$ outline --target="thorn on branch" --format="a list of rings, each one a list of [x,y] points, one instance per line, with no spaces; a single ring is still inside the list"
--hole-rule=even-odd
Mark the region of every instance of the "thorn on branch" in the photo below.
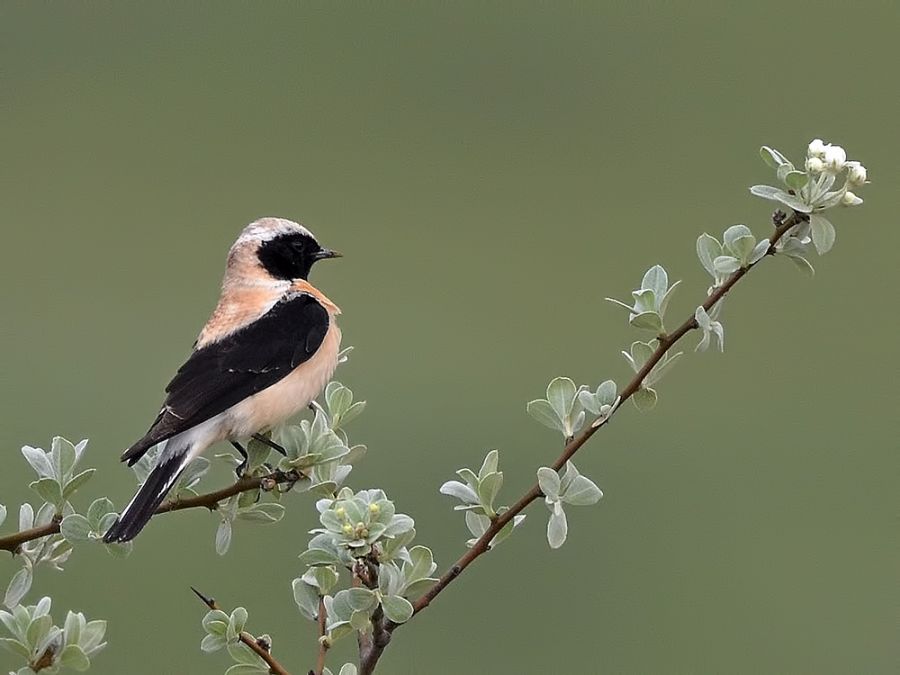
[[[192,592],[211,610],[215,610],[219,608],[216,602],[213,598],[206,596],[194,587],[192,585],[191,588]]]

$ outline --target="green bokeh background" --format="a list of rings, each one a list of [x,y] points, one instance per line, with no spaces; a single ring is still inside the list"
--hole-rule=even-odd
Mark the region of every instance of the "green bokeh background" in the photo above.
[[[896,272],[900,95],[894,79],[900,11],[891,3],[834,4],[831,8],[787,3],[19,3],[0,7],[3,417],[0,501],[14,510],[31,495],[20,445],[48,446],[51,435],[92,439],[86,462],[100,471],[78,501],[103,493],[122,505],[135,485],[117,454],[145,430],[173,373],[215,302],[225,253],[242,225],[263,214],[300,219],[347,258],[317,267],[313,279],[343,308],[345,341],[358,349],[338,376],[370,403],[351,435],[371,448],[350,482],[386,488],[445,567],[459,554],[468,533],[437,488],[460,466],[477,464],[488,448],[499,447],[510,502],[558,452],[559,439],[524,416],[524,404],[560,373],[591,384],[628,375],[618,351],[635,336],[604,296],[626,297],[647,267],[659,261],[685,282],[672,303],[672,316],[691,312],[709,283],[694,257],[695,236],[746,221],[762,236],[773,205],[751,197],[745,187],[773,179],[755,153],[763,142],[798,157],[814,135],[840,143],[870,168],[864,208],[834,212],[838,241],[811,282],[784,261],[770,260],[737,289],[726,308],[727,352],[687,356],[662,385],[660,406],[644,416],[629,407],[580,454],[579,464],[607,493],[599,507],[570,510],[570,542],[551,552],[544,539],[546,511],[538,503],[517,535],[473,567],[424,614],[398,633],[382,664],[385,673],[896,673],[899,580]],[[154,521],[125,562],[81,546],[61,576],[41,569],[29,599],[52,594],[57,618],[71,607],[109,619],[109,649],[95,660],[94,673],[222,673],[226,658],[199,654],[201,607],[188,591],[190,583],[251,613],[250,630],[274,634],[276,654],[297,674],[311,667],[315,634],[294,608],[289,585],[314,514],[309,496],[299,495],[279,525],[240,527],[226,559],[212,551],[216,517],[198,510]],[[5,584],[17,563],[2,559],[0,577]],[[353,655],[348,640],[331,661]],[[209,485],[229,480],[223,465]]]

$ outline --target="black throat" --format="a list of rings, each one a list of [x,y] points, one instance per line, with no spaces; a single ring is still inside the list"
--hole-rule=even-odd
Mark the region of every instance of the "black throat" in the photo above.
[[[261,264],[273,278],[289,280],[296,279],[308,279],[312,265],[318,259],[317,255],[321,249],[317,242],[311,236],[301,233],[288,233],[276,237],[261,244],[257,253],[258,258]]]

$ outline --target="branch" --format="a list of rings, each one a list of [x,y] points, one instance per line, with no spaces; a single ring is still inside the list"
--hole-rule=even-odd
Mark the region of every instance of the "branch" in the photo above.
[[[327,619],[326,610],[324,602],[324,597],[320,595],[318,609],[318,636],[319,648],[316,666],[314,671],[311,671],[311,675],[322,675],[324,671],[327,651],[330,647],[327,637],[327,627],[326,629]]]
[[[299,477],[293,472],[276,471],[261,477],[244,476],[231,485],[212,492],[191,497],[177,498],[168,501],[157,508],[154,515],[194,508],[203,507],[215,511],[219,502],[238,494],[256,489],[271,490],[278,484],[295,482]],[[59,533],[62,517],[57,515],[47,524],[18,532],[0,538],[0,550],[5,550],[15,555],[22,544],[37,539]]]
[[[290,675],[289,673],[256,638],[246,631],[242,631],[239,636],[240,641],[248,647],[260,657],[269,667],[269,673],[272,675]],[[191,589],[204,604],[211,610],[222,610],[213,598],[209,598],[205,596],[192,586]]]
[[[608,417],[598,417],[581,433],[568,441],[562,453],[551,466],[558,472],[574,454],[621,408],[623,403],[638,391],[647,376],[668,351],[686,334],[698,327],[693,313],[673,332],[659,337],[657,349],[621,392],[619,404]],[[413,603],[414,616],[429,606],[431,602],[475,560],[489,550],[491,540],[517,515],[543,494],[537,483],[508,510],[491,521],[491,525],[469,550],[450,567],[429,590]],[[759,262],[736,270],[721,287],[715,288],[702,304],[703,308],[708,311],[718,302]],[[768,255],[775,254],[775,244],[792,228],[807,217],[795,212],[778,225],[769,239]],[[386,629],[390,634],[399,624],[389,624]]]

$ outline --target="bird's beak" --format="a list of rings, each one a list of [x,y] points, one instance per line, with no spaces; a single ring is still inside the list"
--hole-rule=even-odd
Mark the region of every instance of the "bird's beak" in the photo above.
[[[323,248],[316,254],[316,259],[318,260],[343,257],[343,254],[339,252],[325,248]]]

